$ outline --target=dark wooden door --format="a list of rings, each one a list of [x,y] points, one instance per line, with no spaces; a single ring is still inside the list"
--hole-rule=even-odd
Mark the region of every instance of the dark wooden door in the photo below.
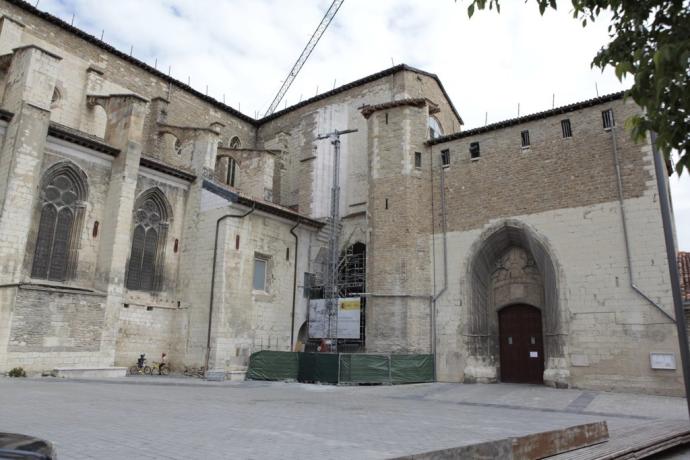
[[[499,327],[501,378],[502,382],[527,383],[543,383],[544,359],[541,313],[537,308],[527,305],[519,304],[506,307],[499,311]]]

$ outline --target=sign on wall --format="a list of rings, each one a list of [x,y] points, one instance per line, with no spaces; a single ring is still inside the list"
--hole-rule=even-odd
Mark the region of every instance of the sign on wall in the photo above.
[[[361,297],[353,297],[351,298],[342,298],[338,299],[338,338],[345,339],[360,339],[360,333]],[[309,300],[309,338],[324,338],[329,336],[329,318],[328,303],[327,299]],[[335,324],[331,324],[330,327],[335,328]],[[334,316],[331,320],[335,323]]]
[[[652,369],[658,369],[675,370],[676,368],[675,353],[659,353],[651,352],[650,355],[650,362]]]

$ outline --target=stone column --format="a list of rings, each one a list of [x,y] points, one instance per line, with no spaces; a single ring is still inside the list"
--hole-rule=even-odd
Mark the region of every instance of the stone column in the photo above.
[[[101,346],[102,352],[110,357],[110,362],[114,360],[119,309],[123,307],[125,288],[126,264],[130,249],[132,216],[142,147],[144,118],[148,101],[136,95],[113,95],[109,96],[90,96],[86,99],[89,105],[100,105],[107,113],[106,142],[120,149],[120,153],[113,161],[108,192],[105,205],[107,211],[100,240],[96,277],[96,288],[107,293],[106,319]]]
[[[23,24],[7,16],[2,16],[0,19],[0,55],[4,55],[12,52],[14,48],[21,46],[21,42],[24,26]]]
[[[0,262],[0,284],[14,283],[19,282],[28,271],[23,272],[28,230],[31,224],[34,205],[37,198],[37,190],[50,119],[50,105],[56,81],[57,66],[61,58],[40,48],[31,46],[16,49],[9,68],[3,103],[3,108],[13,113],[13,117],[7,127],[0,162]]]
[[[23,261],[32,259],[26,255],[29,231],[38,194],[40,175],[50,118],[50,104],[56,81],[60,57],[34,46],[15,49],[7,74],[5,92],[2,107],[12,112],[13,116],[7,127],[0,157],[0,368],[4,365],[17,284],[28,278],[30,269]],[[7,21],[3,19],[3,26],[7,25]]]
[[[379,106],[361,109],[368,122],[369,194],[368,206],[367,291],[371,293],[366,305],[366,336],[367,352],[432,353],[430,307],[432,282],[430,241],[432,236],[431,195],[429,172],[428,148],[423,144],[427,139],[427,122],[430,105],[425,99],[412,99]],[[424,155],[423,168],[414,168],[415,151]]]

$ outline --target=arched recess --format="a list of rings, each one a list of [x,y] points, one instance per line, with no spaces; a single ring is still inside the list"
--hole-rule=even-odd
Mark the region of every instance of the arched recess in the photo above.
[[[507,220],[488,229],[471,248],[467,266],[468,304],[465,325],[465,339],[467,354],[465,373],[465,381],[496,381],[499,373],[498,310],[511,303],[520,302],[527,303],[540,309],[542,313],[545,361],[544,382],[549,385],[561,387],[568,385],[569,375],[566,362],[566,346],[567,316],[564,312],[559,294],[561,286],[557,262],[545,239],[525,223],[515,220]],[[523,275],[522,279],[501,279],[501,270],[507,270],[506,263],[515,264]]]
[[[126,282],[127,289],[153,292],[161,290],[168,228],[172,217],[172,209],[162,190],[155,187],[145,191],[137,198],[134,208],[131,248],[127,271]]]
[[[78,255],[77,254],[88,194],[88,181],[85,172],[75,164],[66,160],[57,163],[48,168],[43,174],[40,185],[40,201],[36,216],[38,223],[31,272],[32,278],[59,281],[65,281],[73,278],[76,271]]]
[[[158,153],[164,158],[166,158],[176,163],[183,162],[190,155],[184,155],[187,153],[183,142],[171,132],[164,130],[160,130],[158,134]]]

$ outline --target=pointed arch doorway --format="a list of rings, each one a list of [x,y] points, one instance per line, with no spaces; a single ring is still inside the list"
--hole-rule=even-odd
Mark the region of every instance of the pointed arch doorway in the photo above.
[[[519,383],[529,383],[542,384],[544,369],[544,353],[542,329],[542,318],[540,310],[535,307],[525,304],[514,304],[502,308],[499,312],[500,376],[502,382]]]

